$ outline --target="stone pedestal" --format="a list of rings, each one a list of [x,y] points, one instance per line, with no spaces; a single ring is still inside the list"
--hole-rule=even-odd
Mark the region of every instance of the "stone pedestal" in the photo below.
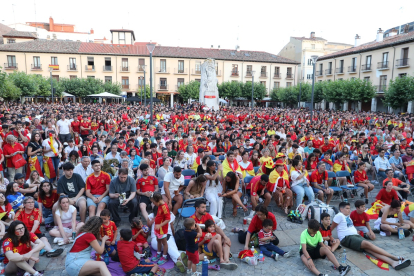
[[[376,112],[377,108],[377,98],[372,98],[371,103],[371,111]]]
[[[357,109],[357,111],[361,112],[362,108],[362,102],[358,102]]]
[[[172,92],[170,95],[170,107],[172,108],[174,105],[174,95]]]
[[[347,111],[348,109],[349,102],[347,100],[345,103],[344,101],[343,107],[343,111]]]
[[[326,101],[324,100],[322,100],[321,103],[321,109],[324,110],[325,110],[326,105]]]
[[[413,101],[409,101],[408,104],[407,109],[407,113],[413,113]]]
[[[215,66],[215,59],[207,59],[201,66],[201,76],[200,87],[199,102],[204,103],[208,107],[215,110],[219,110],[219,105],[217,81]]]
[[[392,107],[388,107],[388,113],[393,113],[393,108]]]

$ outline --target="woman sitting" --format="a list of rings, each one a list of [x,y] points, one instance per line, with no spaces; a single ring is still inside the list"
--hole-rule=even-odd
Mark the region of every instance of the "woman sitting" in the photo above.
[[[402,216],[401,207],[401,201],[393,199],[390,205],[386,205],[380,210],[378,219],[374,222],[374,227],[384,232],[388,237],[392,234],[397,234],[399,228],[404,229],[404,233],[406,237],[411,233],[413,228],[414,228],[414,224],[409,220],[404,220]],[[394,216],[397,215],[397,217]]]
[[[3,193],[0,193],[0,213],[6,213],[1,219],[1,223],[5,225],[9,226],[12,221],[14,220],[15,214],[15,213],[11,205],[8,201]]]
[[[8,179],[4,177],[2,173],[0,173],[0,193],[5,193],[7,188],[7,186],[9,183]],[[1,163],[0,166],[1,168]]]
[[[210,214],[216,216],[220,218],[222,217],[223,207],[222,189],[222,185],[221,185],[219,176],[223,169],[221,163],[216,170],[216,163],[213,161],[207,161],[206,171],[204,175],[207,180],[205,191],[205,195],[210,204]]]
[[[278,206],[283,209],[286,214],[288,214],[290,209],[293,204],[293,194],[290,189],[289,178],[288,174],[285,170],[284,164],[282,160],[278,159],[275,164],[276,166],[274,170],[270,173],[269,178],[269,184],[268,190],[273,192],[273,197],[277,205]]]
[[[163,164],[158,170],[158,181],[164,181],[164,178],[167,173],[172,172],[173,172],[173,168],[171,166],[171,158],[167,156],[163,158]]]
[[[194,179],[191,179],[187,187],[184,192],[184,200],[196,198],[204,196],[204,192],[206,187],[207,179],[205,175],[201,175]]]
[[[304,169],[309,173],[307,174],[311,175],[313,171],[317,169],[317,165],[318,161],[314,153],[310,153],[306,161],[304,162],[303,163]]]
[[[37,199],[38,197],[38,193],[39,187],[41,183],[41,182],[45,180],[43,177],[41,177],[38,171],[35,170],[31,172],[29,177],[26,181],[26,185],[27,184],[29,188],[36,187],[36,191],[34,194],[34,198]]]
[[[54,190],[52,184],[45,180],[40,184],[38,201],[39,209],[40,213],[42,214],[46,229],[48,232],[54,223],[54,208],[54,204],[58,201],[59,197],[56,190]]]
[[[185,159],[185,155],[184,151],[180,150],[179,150],[175,159],[173,163],[173,167],[178,166],[182,168],[183,170],[186,169],[187,169],[187,160]]]
[[[211,157],[208,155],[206,155],[202,158],[201,163],[197,168],[197,175],[201,175],[205,174],[207,167],[207,162],[211,160]]]
[[[38,256],[40,251],[44,246],[43,242],[33,233],[29,232],[24,223],[20,221],[15,221],[11,223],[3,240],[3,249],[5,256],[4,261],[6,274],[17,275],[18,269],[25,271],[24,276],[42,276],[43,274],[33,269],[34,266],[39,260]]]
[[[148,159],[144,158],[141,161],[140,165],[143,164],[147,164],[149,167],[149,175],[154,176],[155,176],[154,168],[153,170],[150,165],[150,161]],[[138,167],[137,174],[137,179],[141,178],[142,177],[142,173],[140,169]]]
[[[384,187],[380,190],[376,197],[376,200],[379,200],[383,202],[384,204],[389,205],[391,204],[392,200],[398,200],[399,198],[397,192],[393,189],[393,185],[392,181],[388,181],[384,183]]]
[[[137,150],[134,148],[132,148],[129,152],[129,157],[133,164],[132,169],[134,173],[135,177],[136,175],[141,161],[141,157],[137,154]]]
[[[79,164],[81,163],[80,156],[79,158],[79,153],[76,151],[74,150],[70,152],[68,157],[67,162],[68,162],[72,163],[75,167]]]
[[[308,202],[312,202],[314,199],[314,194],[312,188],[308,179],[308,171],[302,167],[302,161],[295,158],[292,162],[292,167],[294,168],[291,172],[291,180],[292,178],[291,190],[297,195],[296,198],[296,208],[302,203],[305,193],[308,198]],[[309,156],[313,154],[312,152]]]
[[[96,252],[96,254],[103,254],[105,251],[105,243],[109,238],[105,234],[100,245],[96,239],[101,238],[100,234],[100,230],[103,223],[102,218],[95,216],[89,218],[89,220],[80,228],[77,236],[71,249],[67,254],[65,264],[66,271],[69,276],[82,276],[91,275],[112,276],[105,263],[106,262],[91,260],[91,252],[93,248]]]
[[[232,200],[233,208],[233,217],[237,216],[237,205],[241,206],[244,212],[247,212],[248,210],[242,202],[241,200],[242,192],[242,188],[239,183],[241,183],[237,174],[233,172],[228,172],[226,176],[224,178],[223,175],[223,171],[220,171],[220,179],[222,183],[223,189],[222,193],[218,196],[229,198],[233,199]]]
[[[19,185],[20,184],[13,182],[12,182],[7,185],[7,189],[5,195],[8,201],[12,206],[13,210],[16,212],[19,208],[23,208],[23,204],[24,195],[18,191],[20,190]]]

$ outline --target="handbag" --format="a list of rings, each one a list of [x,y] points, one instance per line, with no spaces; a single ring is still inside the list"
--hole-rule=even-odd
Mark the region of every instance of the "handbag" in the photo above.
[[[17,154],[13,156],[11,162],[12,160],[12,163],[15,169],[17,169],[24,166],[27,162],[26,161],[21,154]]]

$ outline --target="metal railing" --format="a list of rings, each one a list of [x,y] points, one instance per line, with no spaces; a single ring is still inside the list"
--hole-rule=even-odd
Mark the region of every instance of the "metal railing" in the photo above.
[[[7,69],[16,69],[18,68],[18,64],[16,63],[4,63],[4,68]]]
[[[187,74],[187,68],[174,68],[174,73],[177,74]]]
[[[379,85],[377,86],[378,90],[376,91],[381,92],[385,92],[387,87],[387,85]]]
[[[95,71],[95,66],[93,65],[85,65],[85,71]]]
[[[40,64],[31,64],[31,70],[42,70],[42,65]]]
[[[337,74],[343,74],[344,72],[344,68],[342,67],[338,68],[337,67],[335,71],[336,73]]]
[[[260,77],[265,78],[267,77],[267,72],[261,72],[260,75]]]
[[[71,65],[67,65],[67,71],[77,71],[77,65],[75,64],[69,64]]]
[[[168,90],[169,85],[167,84],[159,84],[158,86],[158,90]]]
[[[323,76],[323,71],[316,71],[316,76]]]
[[[277,73],[275,72],[273,77],[278,79],[281,78],[281,73]]]
[[[397,59],[396,62],[396,67],[408,67],[409,65],[408,60],[409,62],[409,58],[404,58],[402,59]]]
[[[103,71],[113,71],[113,66],[108,66],[104,65],[103,67]]]
[[[326,69],[325,71],[325,75],[332,75],[332,69]]]
[[[389,68],[388,61],[381,61],[383,62],[378,62],[377,65],[377,69],[387,69]]]
[[[192,69],[192,74],[195,75],[201,75],[201,68],[199,69]]]
[[[129,89],[129,84],[125,84],[125,86],[123,83],[122,88],[123,89]]]
[[[232,70],[231,72],[231,76],[239,76],[239,71],[237,70]]]
[[[121,72],[129,72],[129,67],[127,66],[121,66],[120,69]]]
[[[289,73],[287,73],[286,78],[287,79],[293,79],[294,75],[295,74]]]
[[[169,68],[163,67],[157,67],[156,69],[156,73],[169,73]]]
[[[362,64],[361,70],[364,71],[371,71],[372,69],[372,65],[370,64],[364,64],[363,66]]]
[[[357,67],[355,66],[349,66],[348,68],[348,72],[351,73],[356,73],[357,69]]]

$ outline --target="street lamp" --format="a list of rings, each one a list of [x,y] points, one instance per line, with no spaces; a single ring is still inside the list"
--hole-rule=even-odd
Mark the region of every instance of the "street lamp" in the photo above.
[[[153,119],[153,104],[152,87],[152,53],[155,48],[156,45],[151,43],[149,43],[148,45],[147,43],[147,48],[150,54],[150,117],[150,122],[152,125]]]
[[[253,112],[254,103],[253,101],[254,87],[254,77],[255,71],[251,71],[252,79],[252,88],[251,103],[251,108]]]
[[[53,68],[51,67],[49,67],[50,74],[51,90],[52,103],[52,105],[54,101],[53,88],[52,76]]]
[[[140,104],[142,108],[142,89],[143,85],[142,82],[143,78],[141,75],[139,78],[141,85],[140,84],[141,88],[141,99]]]
[[[312,90],[311,99],[310,116],[310,122],[312,125],[313,119],[313,114],[314,96],[314,92],[315,74],[316,62],[318,58],[318,56],[314,55],[312,56],[311,56],[313,63],[313,67],[312,84]]]
[[[145,86],[146,79],[145,75],[146,71],[145,72],[146,66],[147,65],[141,65],[142,68],[144,73],[144,78],[143,76],[144,84],[144,96],[145,108],[146,106],[146,84]],[[142,97],[141,99],[141,106],[142,104]]]

